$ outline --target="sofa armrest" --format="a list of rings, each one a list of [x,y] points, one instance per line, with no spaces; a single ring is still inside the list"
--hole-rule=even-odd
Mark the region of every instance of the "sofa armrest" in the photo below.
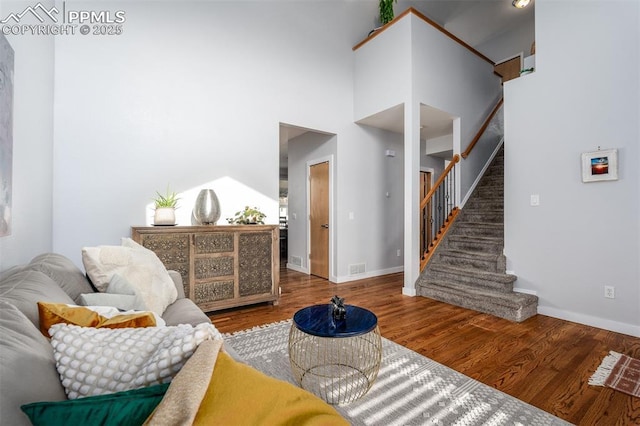
[[[173,281],[176,287],[178,294],[176,299],[180,299],[185,298],[185,294],[184,290],[183,281],[180,273],[176,271],[172,270],[168,270],[169,275]]]

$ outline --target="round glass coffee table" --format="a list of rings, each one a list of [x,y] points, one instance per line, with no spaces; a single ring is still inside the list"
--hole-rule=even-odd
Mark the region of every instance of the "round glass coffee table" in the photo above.
[[[333,318],[331,304],[307,306],[295,313],[289,335],[289,355],[293,375],[301,387],[315,394],[330,404],[345,404],[356,400],[364,395],[370,388],[378,375],[382,354],[382,344],[376,315],[366,309],[346,304],[346,317],[339,321]]]

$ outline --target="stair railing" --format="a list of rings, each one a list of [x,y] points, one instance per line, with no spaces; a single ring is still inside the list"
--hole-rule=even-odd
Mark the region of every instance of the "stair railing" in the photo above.
[[[466,159],[480,139],[485,132],[485,131],[492,121],[502,106],[504,102],[504,98],[501,97],[497,104],[495,106],[492,111],[484,122],[480,129],[472,140],[469,144],[466,149],[461,155],[463,159]]]
[[[457,153],[427,195],[421,201],[420,208],[422,224],[424,224],[420,250],[421,255],[420,264],[420,271],[424,270],[429,260],[440,243],[460,210],[456,203],[458,201],[455,182],[455,168],[461,157]],[[503,117],[500,113],[504,101],[502,97],[497,103],[477,133],[461,156],[465,160],[482,137],[489,138],[494,137],[497,133],[504,132]]]
[[[420,209],[422,223],[429,225],[424,227],[420,251],[422,254],[420,262],[420,270],[423,270],[448,228],[459,211],[457,204],[455,173],[455,169],[460,160],[460,156],[456,154],[426,196],[421,200]]]

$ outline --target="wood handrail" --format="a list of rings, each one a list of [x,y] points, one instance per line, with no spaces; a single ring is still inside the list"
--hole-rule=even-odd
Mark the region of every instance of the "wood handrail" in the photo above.
[[[443,27],[414,8],[410,7],[396,17],[391,21],[383,26],[374,33],[354,46],[351,50],[355,51],[356,50],[369,41],[377,36],[403,17],[411,13],[436,29],[474,54],[492,65],[496,64],[490,59],[450,32]]]
[[[435,252],[435,250],[439,245],[443,238],[437,237],[432,243],[427,252],[422,255],[420,262],[420,271],[424,270],[425,267]],[[439,231],[438,236],[442,234],[443,236],[448,231],[460,211],[458,207],[452,209],[451,213],[445,222],[445,226]]]
[[[453,167],[460,161],[460,157],[457,153],[452,159],[448,166],[445,169],[431,189],[423,199],[421,202],[420,207],[421,210],[424,209],[427,203],[431,198],[439,186],[444,180]]]
[[[466,159],[478,141],[485,131],[491,121],[504,102],[504,98],[502,96],[488,117],[485,121],[482,126],[468,146],[462,154],[461,153],[462,158]]]

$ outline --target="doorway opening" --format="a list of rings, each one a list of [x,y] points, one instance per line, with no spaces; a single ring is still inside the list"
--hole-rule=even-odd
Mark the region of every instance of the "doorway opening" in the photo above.
[[[334,267],[334,242],[336,237],[333,226],[333,177],[332,164],[336,154],[337,138],[335,134],[284,123],[280,123],[280,220],[281,264],[287,268],[308,274],[314,274],[335,282],[335,276],[332,272]],[[326,249],[324,240],[319,240],[317,234],[312,232],[311,208],[315,206],[315,196],[311,197],[310,176],[310,166],[325,162],[329,164],[329,174],[326,185],[328,211],[324,217],[319,219],[325,227],[321,228],[327,238]],[[319,273],[315,261],[320,249],[326,252],[326,272]],[[313,227],[317,215],[313,213]],[[315,187],[314,194],[320,189]],[[312,269],[312,258],[314,262]]]

